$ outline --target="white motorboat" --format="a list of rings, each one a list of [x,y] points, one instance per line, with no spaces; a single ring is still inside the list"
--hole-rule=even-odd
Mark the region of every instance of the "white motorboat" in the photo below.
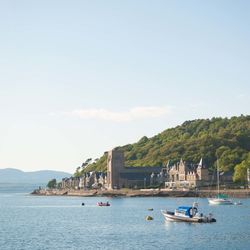
[[[166,221],[186,222],[199,223],[207,223],[216,222],[216,219],[212,217],[212,216],[211,212],[208,216],[203,215],[202,213],[198,213],[198,204],[194,202],[193,206],[181,206],[179,207],[173,212],[166,210],[161,210],[162,213]]]

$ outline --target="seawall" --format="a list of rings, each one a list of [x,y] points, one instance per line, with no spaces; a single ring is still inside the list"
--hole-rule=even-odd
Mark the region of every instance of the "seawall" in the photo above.
[[[103,197],[103,196],[110,197],[120,197],[118,196],[127,197],[150,197],[154,196],[159,197],[212,197],[217,194],[217,190],[200,190],[196,192],[194,191],[175,190],[159,189],[149,189],[133,190],[129,189],[109,190],[85,190],[59,189],[61,190],[55,189],[37,189],[32,192],[31,195],[54,196],[71,196],[94,197],[98,196]],[[250,197],[250,189],[237,189],[233,190],[224,190],[220,193],[226,194],[233,198],[246,198]]]

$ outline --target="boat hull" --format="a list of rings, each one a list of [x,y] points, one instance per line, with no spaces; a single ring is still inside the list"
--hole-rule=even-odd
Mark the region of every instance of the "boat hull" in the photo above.
[[[209,204],[214,205],[233,205],[233,202],[231,200],[227,199],[222,199],[214,198],[210,198],[212,199],[208,199]]]

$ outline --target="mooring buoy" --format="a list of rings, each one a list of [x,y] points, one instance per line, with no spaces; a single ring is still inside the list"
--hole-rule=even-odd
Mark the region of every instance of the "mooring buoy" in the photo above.
[[[147,217],[145,219],[149,221],[149,220],[153,220],[153,217],[149,216],[145,216]]]

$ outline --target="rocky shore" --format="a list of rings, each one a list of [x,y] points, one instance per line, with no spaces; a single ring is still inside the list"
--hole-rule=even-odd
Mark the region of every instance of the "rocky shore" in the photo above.
[[[154,196],[159,197],[213,197],[218,192],[215,190],[200,190],[196,192],[189,190],[180,190],[158,189],[149,189],[133,190],[129,189],[109,190],[82,190],[60,189],[36,189],[31,193],[32,195],[53,196],[71,196],[94,197],[134,197],[150,197]],[[250,197],[250,189],[235,189],[233,190],[223,190],[222,194],[223,193],[228,195],[234,198],[246,198]]]

